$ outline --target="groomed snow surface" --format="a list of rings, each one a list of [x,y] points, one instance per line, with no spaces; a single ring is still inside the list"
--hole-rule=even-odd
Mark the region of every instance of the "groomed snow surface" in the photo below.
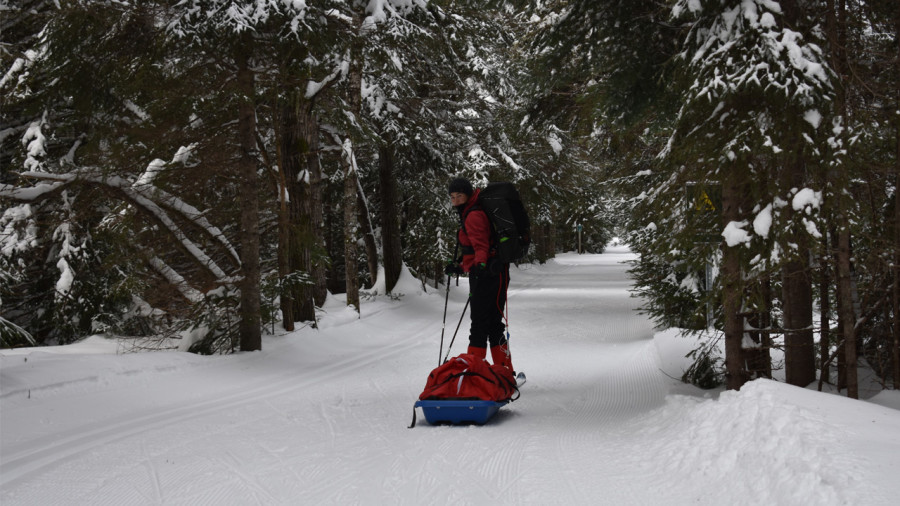
[[[0,500],[3,505],[416,505],[454,504],[617,505],[889,505],[900,496],[900,402],[897,392],[882,392],[863,402],[766,380],[752,381],[739,392],[703,391],[678,382],[694,343],[671,331],[659,332],[638,312],[623,261],[633,257],[626,249],[613,249],[602,255],[563,255],[544,265],[513,269],[509,306],[513,363],[529,377],[519,400],[505,407],[485,426],[430,426],[420,412],[417,427],[408,430],[414,403],[438,359],[445,291],[430,289],[426,294],[408,274],[401,280],[399,300],[381,296],[365,301],[361,320],[333,296],[321,315],[320,328],[266,337],[261,352],[209,357],[177,352],[115,354],[120,345],[98,337],[67,347],[2,351],[0,362]],[[465,280],[451,289],[444,353],[465,302],[468,287]],[[468,315],[451,355],[466,351]]]

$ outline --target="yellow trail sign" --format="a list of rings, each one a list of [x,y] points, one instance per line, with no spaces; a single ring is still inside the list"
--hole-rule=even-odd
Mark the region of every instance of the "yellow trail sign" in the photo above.
[[[701,190],[700,194],[695,202],[695,210],[700,211],[716,211],[716,207],[713,203],[706,191]]]

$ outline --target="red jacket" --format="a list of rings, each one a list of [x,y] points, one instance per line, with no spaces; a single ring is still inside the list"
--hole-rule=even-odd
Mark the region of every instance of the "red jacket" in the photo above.
[[[491,224],[486,214],[480,207],[472,209],[477,204],[481,189],[477,189],[468,200],[462,212],[462,217],[465,221],[463,226],[458,233],[458,240],[463,249],[462,269],[468,273],[474,265],[487,262],[488,258],[496,255],[491,249]],[[474,254],[470,253],[474,248]]]

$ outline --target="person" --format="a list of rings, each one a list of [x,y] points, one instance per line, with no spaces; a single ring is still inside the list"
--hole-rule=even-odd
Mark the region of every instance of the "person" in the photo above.
[[[485,360],[489,343],[493,363],[504,366],[514,375],[513,368],[503,320],[509,282],[509,264],[501,262],[496,256],[496,246],[491,224],[486,213],[479,204],[480,189],[475,189],[466,178],[455,178],[449,184],[449,193],[451,204],[459,212],[460,226],[457,237],[462,253],[461,259],[452,259],[445,271],[446,275],[468,273],[470,284],[471,325],[467,352]]]

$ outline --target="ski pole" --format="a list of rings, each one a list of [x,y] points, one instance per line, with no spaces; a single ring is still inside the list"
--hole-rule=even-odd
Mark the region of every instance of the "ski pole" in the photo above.
[[[439,360],[438,367],[443,363],[440,360],[443,353],[443,345],[448,305],[450,286],[450,282],[453,274],[448,274],[447,288],[445,294],[445,304],[443,316],[441,337],[439,353]],[[459,242],[457,241],[453,257],[454,262],[458,253],[459,247]],[[449,353],[449,347],[448,350]]]
[[[443,346],[445,329],[450,287],[450,282],[452,277],[451,273],[448,277],[447,286],[445,296],[445,304],[443,318],[441,336],[439,354],[439,361],[438,366],[442,365],[441,364],[441,357],[443,353]]]
[[[447,361],[453,344],[464,316],[467,310],[469,303],[471,299],[471,294],[466,303],[466,304],[461,315],[450,343],[448,346],[448,350],[447,354],[444,358],[443,363]]]

